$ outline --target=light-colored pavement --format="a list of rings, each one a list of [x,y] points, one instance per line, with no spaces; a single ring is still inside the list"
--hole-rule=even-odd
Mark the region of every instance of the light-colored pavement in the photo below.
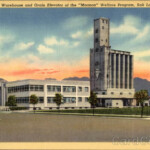
[[[95,117],[91,116],[86,116],[64,115],[57,115],[43,114],[11,113],[5,114],[0,112],[0,142],[103,142],[111,142],[120,141],[123,139],[128,139],[132,140],[132,139],[145,140],[149,139],[150,133],[150,120],[137,119],[115,118],[102,117],[96,116]]]

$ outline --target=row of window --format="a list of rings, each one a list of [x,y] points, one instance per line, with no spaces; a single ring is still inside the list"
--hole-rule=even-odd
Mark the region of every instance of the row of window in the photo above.
[[[63,97],[63,103],[75,103],[76,101],[76,97]],[[16,102],[19,103],[29,103],[29,97],[16,97]],[[54,101],[54,97],[47,97],[47,103],[56,103]],[[38,97],[38,103],[44,103],[44,97]],[[83,97],[78,97],[78,102],[83,102]],[[88,97],[85,97],[85,102],[88,102]]]
[[[19,103],[29,103],[29,97],[16,97],[16,102]],[[44,103],[44,97],[38,97],[38,103]]]
[[[114,92],[111,92],[111,95],[114,95]],[[120,95],[123,95],[123,92],[120,92]],[[128,94],[130,95],[133,94],[129,92]]]
[[[8,93],[22,92],[27,91],[44,91],[44,85],[21,85],[23,86],[8,87]],[[61,86],[52,85],[48,85],[47,87],[47,91],[50,92],[61,92]],[[63,92],[76,92],[76,87],[74,86],[63,86]],[[89,92],[89,88],[87,87],[83,87],[85,88],[81,87],[78,87],[78,92]]]
[[[63,103],[75,103],[76,101],[76,97],[63,97]],[[47,97],[47,103],[56,103],[54,101],[54,97]],[[78,102],[83,102],[83,97],[78,97]],[[88,97],[85,97],[85,102],[88,102]]]
[[[48,92],[61,92],[61,86],[49,85],[47,87]],[[74,86],[63,86],[63,90],[62,88],[63,92],[76,92],[76,87]],[[87,87],[78,87],[78,92],[89,92],[89,88]]]
[[[29,91],[44,91],[44,86],[42,85],[22,85],[22,86],[8,87],[8,93],[22,92]]]

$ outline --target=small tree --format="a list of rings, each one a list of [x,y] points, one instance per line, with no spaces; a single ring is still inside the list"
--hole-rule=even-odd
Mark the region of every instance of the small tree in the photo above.
[[[35,104],[39,103],[38,102],[38,97],[34,94],[33,93],[30,97],[30,103],[33,104],[34,108],[34,114],[35,112]]]
[[[137,92],[136,92],[134,96],[138,102],[141,106],[141,119],[143,117],[144,103],[147,99],[148,101],[148,91],[146,90],[141,90]]]
[[[98,102],[97,97],[97,93],[96,93],[92,91],[90,93],[90,98],[89,96],[88,101],[91,105],[91,108],[93,108],[93,117],[94,115],[94,109],[96,105]]]
[[[15,95],[11,95],[8,97],[8,101],[6,102],[6,106],[17,106],[16,98]]]
[[[56,93],[54,98],[54,102],[55,102],[58,108],[59,110],[60,108],[60,106],[62,102],[63,97],[60,93]]]

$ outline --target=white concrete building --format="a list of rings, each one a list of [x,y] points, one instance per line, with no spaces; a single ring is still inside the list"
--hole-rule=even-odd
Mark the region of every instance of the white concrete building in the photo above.
[[[61,106],[61,107],[65,108],[66,107],[75,107],[73,108],[82,107],[90,107],[90,105],[87,99],[90,95],[90,85],[89,81],[74,81],[62,80],[62,81],[46,79],[48,80],[37,80],[30,79],[26,80],[20,80],[11,82],[7,82],[6,85],[7,96],[6,101],[10,95],[15,95],[17,103],[17,106],[32,107],[33,107],[33,105],[29,103],[29,99],[30,95],[34,94],[38,96],[39,102],[36,106],[42,109],[46,108],[50,108],[57,107],[53,100],[55,95],[55,93],[61,93],[63,96],[63,100]]]
[[[94,19],[94,48],[90,50],[90,82],[91,90],[96,92],[99,100],[99,106],[107,106],[116,107],[131,106],[132,104],[133,99],[135,90],[134,91],[133,84],[133,56],[130,52],[118,50],[111,49],[111,47],[109,41],[109,34],[110,26],[109,19],[105,18]]]

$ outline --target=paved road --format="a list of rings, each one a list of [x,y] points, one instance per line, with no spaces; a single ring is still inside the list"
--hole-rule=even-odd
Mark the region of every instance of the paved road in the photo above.
[[[114,118],[86,116],[59,115],[42,114],[10,113],[6,114],[4,113],[0,113],[0,142],[91,142],[107,142],[107,141],[111,142],[114,140],[116,143],[117,141],[121,142],[125,140],[131,141],[150,140],[150,120],[138,119],[118,118]]]

